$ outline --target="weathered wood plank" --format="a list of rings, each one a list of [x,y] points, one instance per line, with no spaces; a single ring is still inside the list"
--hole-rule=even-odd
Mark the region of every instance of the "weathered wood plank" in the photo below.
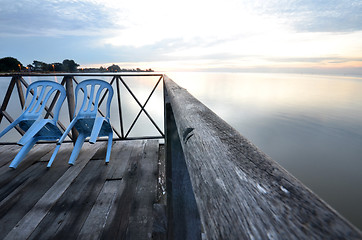
[[[102,235],[101,239],[150,239],[152,236],[153,212],[152,214],[153,205],[156,198],[157,178],[157,167],[158,145],[157,141],[152,141],[148,140],[146,143],[143,141],[138,141],[142,144],[141,147],[133,148],[122,178],[125,187],[122,193],[116,197],[115,204],[113,205]]]
[[[59,179],[43,196],[34,206],[18,223],[9,233],[4,239],[27,239],[49,211],[55,203],[63,194],[69,186],[82,170],[96,151],[101,145],[97,143],[90,147],[85,144],[82,149],[78,158],[75,165],[69,168]]]
[[[178,132],[190,176],[200,215],[205,238],[210,239],[362,239],[361,232],[349,223],[297,180],[281,167],[186,91],[177,85],[169,78],[165,77],[165,84],[175,118]]]
[[[167,150],[166,154],[167,162],[167,190],[168,198],[167,196],[168,206],[168,238],[177,240],[190,239],[196,240],[201,239],[201,223],[196,202],[195,195],[194,195],[188,170],[185,161],[185,157],[183,153],[182,148],[177,132],[175,121],[170,103],[166,99],[165,103],[166,115],[165,124],[167,129],[166,136],[166,140]]]
[[[77,239],[84,239],[86,240],[99,239],[102,233],[111,209],[117,195],[118,191],[122,192],[124,188],[124,184],[122,180],[113,180],[111,181],[106,181],[100,193],[97,198],[96,202],[93,207],[84,224]]]
[[[105,161],[105,157],[107,148],[106,147],[102,147],[97,150],[97,151],[90,160],[101,160]],[[112,143],[112,148],[114,144],[115,143]]]
[[[144,146],[143,155],[139,162],[138,169],[138,180],[135,191],[135,194],[132,206],[133,210],[130,216],[128,232],[130,239],[152,239],[153,215],[153,204],[155,203],[157,195],[158,157],[158,151],[159,145],[157,140],[148,140]]]
[[[35,204],[64,173],[67,170],[68,166],[67,162],[61,160],[60,158],[69,158],[71,150],[71,148],[62,148],[57,156],[58,160],[54,164],[51,170],[47,169],[45,162],[38,162],[34,164],[13,179],[9,184],[4,187],[6,198],[0,202],[0,239],[3,239],[9,232],[26,214]],[[71,146],[73,144],[65,144]]]
[[[145,141],[135,141],[135,145],[126,146],[125,150],[131,146],[131,154],[129,156],[129,160],[124,161],[128,163],[123,170],[123,175],[121,169],[119,169],[119,175],[117,176],[122,176],[122,180],[124,183],[124,190],[116,196],[115,203],[112,207],[106,223],[104,229],[101,239],[133,239],[129,233],[130,221],[130,217],[133,211],[133,203],[134,201],[137,183],[141,177],[139,174],[139,162],[143,155]],[[114,179],[120,179],[118,177]]]
[[[54,145],[48,145],[36,144],[30,151],[22,161],[16,169],[13,169],[9,168],[8,164],[3,165],[0,169],[0,189],[1,189],[11,181],[19,174],[20,174],[35,162],[37,161],[43,156],[54,149]],[[11,159],[10,158],[9,162],[13,160]],[[18,153],[16,152],[15,156]]]
[[[138,150],[143,148],[143,141],[123,141],[118,144],[119,148],[116,148],[114,154],[112,152],[111,159],[111,160],[115,162],[116,163],[114,166],[113,171],[108,172],[107,179],[110,180],[114,180],[121,179],[124,177],[127,166],[130,159],[133,151],[138,151]],[[113,154],[113,159],[112,157]]]
[[[104,177],[102,177],[109,168],[101,161],[89,161],[82,171],[59,199],[52,207],[44,218],[28,239],[48,239],[52,238],[61,239],[75,239],[83,225],[104,183]]]
[[[117,238],[142,239],[151,237],[153,222],[153,204],[156,198],[158,167],[157,161],[159,148],[158,141],[130,141],[114,143],[111,162],[106,166],[102,160],[106,151],[99,147],[95,149],[95,145],[83,147],[75,166],[69,167],[66,161],[72,150],[72,143],[63,145],[52,168],[47,169],[45,164],[51,154],[44,152],[30,165],[18,174],[10,183],[16,185],[13,191],[0,202],[0,239],[47,239],[51,238],[66,239],[86,239],[110,239],[106,236],[113,236]],[[77,171],[69,172],[81,165]],[[112,228],[112,226],[120,226],[120,228]],[[106,143],[102,142],[104,149]]]
[[[168,207],[164,204],[160,204],[158,203],[153,205],[153,213],[154,219],[152,233],[152,239],[155,240],[167,240],[167,227],[168,223],[166,207]]]
[[[14,194],[14,191],[18,191],[22,189],[17,186],[23,185],[24,182],[28,182],[29,180],[29,174],[32,175],[36,174],[39,172],[37,168],[40,168],[42,173],[47,173],[46,168],[46,166],[44,169],[43,165],[38,165],[34,167],[35,163],[23,171],[16,175],[14,170],[10,169],[10,172],[13,172],[14,174],[10,176],[10,177],[6,183],[0,188],[0,201],[2,201],[5,197],[8,198],[13,194]],[[60,152],[59,157],[56,159],[69,158],[70,154],[66,154],[71,151],[71,145],[69,144],[64,144],[66,145]],[[34,158],[38,157],[33,155],[32,154],[34,154],[39,155],[34,152],[35,151],[31,152],[32,153],[29,157]],[[41,148],[47,147],[45,146],[37,146]],[[47,155],[53,151],[49,151]],[[55,168],[58,170],[59,167]],[[31,176],[30,179],[32,179]]]
[[[109,164],[105,165],[103,161],[105,156],[105,145],[101,148],[93,155],[92,159],[58,201],[52,208],[42,222],[38,226],[29,239],[47,239],[55,237],[61,239],[75,239],[81,231],[79,238],[87,238],[89,231],[93,230],[92,238],[95,238],[103,232],[104,221],[108,220],[108,215],[114,214],[109,212],[114,201],[108,202],[110,205],[108,210],[102,209],[106,206],[103,201],[107,201],[108,198],[102,195],[101,191],[105,188],[104,184],[108,182],[117,182],[118,188],[114,188],[114,197],[122,194],[122,188],[120,184],[122,177],[118,177],[114,179],[110,178],[115,172],[120,171],[119,166],[124,162],[128,162],[127,155],[129,159],[129,149],[138,148],[142,149],[142,145],[131,142],[117,142],[113,144],[111,159]],[[99,213],[103,211],[106,215],[99,214],[94,218],[94,212]],[[123,172],[126,172],[126,165],[123,163]],[[92,227],[93,224],[98,225]]]
[[[0,167],[1,167],[7,164],[15,157],[17,153],[21,148],[21,146],[15,145],[0,145]]]

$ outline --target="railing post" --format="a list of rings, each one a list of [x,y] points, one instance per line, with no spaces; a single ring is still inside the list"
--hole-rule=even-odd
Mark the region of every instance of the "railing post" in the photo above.
[[[73,83],[73,77],[71,76],[65,76],[66,93],[68,105],[69,115],[70,123],[73,119],[75,110],[75,101]],[[78,136],[78,132],[77,131],[73,126],[72,131],[72,136],[73,144],[74,144]]]
[[[124,138],[123,121],[122,112],[121,95],[120,90],[119,77],[118,77],[114,80],[116,81],[117,95],[118,110],[120,122],[121,136],[123,138]]]

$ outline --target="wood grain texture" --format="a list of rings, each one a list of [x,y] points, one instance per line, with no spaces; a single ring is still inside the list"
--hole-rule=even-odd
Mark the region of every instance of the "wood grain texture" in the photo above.
[[[16,170],[10,169],[5,165],[0,168],[3,173],[0,178],[0,239],[127,239],[148,239],[152,234],[152,227],[154,222],[153,207],[156,197],[158,166],[159,145],[157,140],[144,140],[140,141],[121,141],[113,143],[110,164],[104,164],[107,142],[98,142],[93,145],[85,143],[74,166],[69,166],[68,161],[73,148],[72,143],[63,143],[56,160],[50,170],[46,166],[50,156],[49,151],[54,149],[54,144],[44,144],[35,146],[24,161]],[[14,150],[19,150],[9,145],[0,147],[0,156],[9,158]]]
[[[69,186],[82,170],[85,166],[91,157],[96,151],[100,146],[100,144],[96,144],[91,147],[86,148],[85,144],[77,160],[77,164],[67,170],[58,180],[40,199],[34,206],[18,223],[9,233],[4,239],[27,239],[37,226],[42,220],[46,215],[54,204],[59,199]]]
[[[104,229],[101,239],[151,239],[152,235],[153,217],[153,204],[156,198],[158,169],[157,165],[158,151],[158,141],[154,140],[146,141],[135,141],[132,148],[124,146],[129,149],[125,152],[129,152],[128,159],[123,166],[116,171],[108,181],[118,181],[122,178],[122,191],[119,191],[115,199],[106,223]]]
[[[9,182],[14,180],[12,179],[16,178],[16,176],[20,174],[24,171],[28,169],[28,167],[32,165],[36,162],[43,156],[49,152],[54,149],[53,145],[48,145],[36,144],[24,158],[16,169],[13,169],[9,168],[9,164],[13,159],[20,149],[21,148],[14,148],[14,153],[17,153],[15,154],[9,154],[7,157],[8,162],[7,162],[2,166],[0,168],[0,191],[1,191],[5,190],[3,189],[9,187]],[[8,158],[12,156],[12,158]],[[13,146],[8,146],[11,147]]]
[[[178,132],[197,203],[202,223],[203,234],[206,239],[362,239],[361,232],[353,226],[284,169],[271,159],[214,113],[182,88],[181,88],[165,75],[165,85],[175,118]]]
[[[108,217],[110,213],[111,208],[116,198],[118,191],[122,191],[124,187],[124,184],[122,184],[122,180],[116,180],[114,181],[106,181],[100,193],[97,198],[95,203],[84,224],[77,239],[84,239],[86,240],[99,239],[102,233]]]
[[[140,240],[147,239],[152,239],[153,223],[153,205],[156,201],[157,193],[158,162],[158,151],[159,149],[157,140],[150,140],[145,143],[143,151],[142,156],[139,160],[137,170],[138,181],[135,187],[134,198],[132,206],[132,211],[130,215],[128,232],[131,237],[130,239]],[[144,227],[141,230],[139,227],[137,227],[141,225]]]
[[[201,239],[201,223],[197,205],[185,159],[180,140],[177,133],[177,129],[172,109],[168,100],[166,96],[165,107],[166,111],[165,117],[166,135],[165,141],[167,152],[166,150],[167,178],[167,196],[168,218],[168,229],[167,238],[176,240],[191,239],[195,240]],[[166,90],[164,95],[167,96]]]
[[[59,160],[55,162],[51,170],[47,169],[46,164],[48,163],[39,161],[35,163],[12,179],[7,185],[1,188],[0,217],[0,239],[3,239],[15,226],[33,207],[39,200],[64,173],[68,169],[67,162]],[[69,158],[70,154],[69,148],[62,148],[56,158]],[[31,158],[36,152],[32,151],[29,155]],[[67,145],[72,146],[71,142],[66,144]]]
[[[1,167],[7,164],[12,160],[13,160],[16,155],[21,148],[21,146],[15,145],[9,145],[11,146],[5,145],[0,145],[0,167]]]

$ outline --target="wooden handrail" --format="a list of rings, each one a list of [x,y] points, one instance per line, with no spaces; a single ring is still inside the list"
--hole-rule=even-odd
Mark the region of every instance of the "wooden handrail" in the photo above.
[[[196,239],[202,234],[207,239],[362,239],[362,233],[289,173],[250,142],[204,105],[165,75],[164,80],[169,102],[174,119],[178,137],[182,147],[182,152],[192,185],[192,189],[196,201],[201,223],[201,233],[194,238]],[[177,181],[173,178],[170,182]],[[173,148],[167,151],[175,151]]]

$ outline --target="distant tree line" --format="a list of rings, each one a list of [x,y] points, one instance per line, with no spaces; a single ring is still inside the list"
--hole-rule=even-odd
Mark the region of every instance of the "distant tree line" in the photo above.
[[[5,72],[22,71],[20,70],[24,67],[23,66],[17,59],[10,57],[0,58],[0,72]]]
[[[79,65],[73,60],[66,59],[61,63],[56,62],[54,63],[47,63],[35,60],[34,60],[32,64],[25,66],[19,61],[15,58],[11,57],[5,57],[0,59],[0,72],[154,72],[154,70],[150,69],[143,70],[139,68],[133,69],[120,68],[119,66],[114,64],[106,68],[102,67],[98,68],[86,68],[78,69]]]
[[[101,67],[99,68],[87,68],[80,70],[83,72],[154,72],[154,70],[150,69],[143,70],[139,68],[133,69],[131,69],[121,68],[117,65],[114,64],[106,68]]]
[[[46,63],[39,61],[34,60],[32,65],[31,65],[26,66],[32,70],[30,71],[43,72],[75,72],[77,71],[77,67],[81,65],[78,64],[74,62],[76,61],[72,60],[66,59],[61,63]]]
[[[66,59],[61,63],[47,63],[35,60],[34,60],[32,64],[27,65],[26,67],[19,61],[15,58],[11,57],[0,58],[0,72],[22,72],[26,71],[33,72],[76,72],[79,65],[73,60]]]

